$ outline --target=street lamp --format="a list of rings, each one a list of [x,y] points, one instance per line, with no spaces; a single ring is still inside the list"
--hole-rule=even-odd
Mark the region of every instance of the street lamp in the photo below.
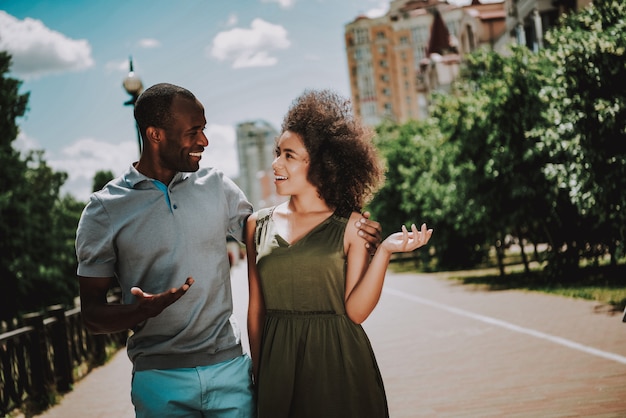
[[[131,96],[131,99],[124,103],[124,105],[129,105],[134,107],[138,97],[142,93],[143,89],[143,85],[141,79],[135,75],[133,67],[132,57],[129,57],[129,73],[124,79],[122,84],[127,93]],[[137,137],[139,148],[140,156],[142,151],[142,144],[140,131],[138,126],[136,123]]]

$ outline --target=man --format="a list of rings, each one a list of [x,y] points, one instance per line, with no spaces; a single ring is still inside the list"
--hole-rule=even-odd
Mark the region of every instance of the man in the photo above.
[[[140,159],[122,175],[91,196],[78,225],[76,243],[82,315],[87,328],[93,333],[110,333],[129,329],[133,331],[127,342],[128,354],[133,364],[131,396],[137,417],[188,416],[196,411],[208,412],[221,417],[253,417],[254,408],[250,357],[243,352],[233,315],[227,243],[228,235],[242,242],[244,224],[253,209],[241,190],[217,169],[199,167],[202,153],[209,143],[204,133],[206,122],[203,105],[187,89],[162,82],[147,89],[138,99],[135,106],[135,117],[143,139],[143,149]],[[380,240],[380,225],[365,219],[360,222],[364,237],[374,248]],[[107,292],[118,281],[122,290],[122,304],[107,304]]]

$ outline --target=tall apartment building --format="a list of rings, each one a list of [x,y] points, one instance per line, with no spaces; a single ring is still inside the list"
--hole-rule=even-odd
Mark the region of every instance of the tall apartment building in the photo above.
[[[419,120],[427,117],[429,100],[433,91],[446,91],[458,75],[463,56],[479,48],[486,48],[503,53],[511,43],[518,43],[536,51],[542,48],[543,32],[553,26],[562,13],[576,11],[588,5],[593,0],[502,0],[483,4],[480,0],[472,0],[470,4],[463,6],[454,6],[443,0],[392,0],[387,14],[377,18],[359,16],[345,26],[344,34],[352,100],[355,112],[367,125],[374,126],[386,120],[403,123],[411,119]]]
[[[278,135],[277,130],[264,120],[255,120],[236,124],[236,137],[239,165],[239,174],[238,183],[255,209],[258,209],[278,203],[279,199],[275,192],[275,188],[273,184],[273,174],[271,165],[274,158],[275,140]]]
[[[427,114],[428,100],[422,89],[419,70],[424,64],[423,60],[429,57],[428,47],[431,36],[431,28],[438,12],[448,34],[447,42],[453,47],[448,40],[457,38],[457,32],[462,15],[460,8],[435,0],[392,0],[387,14],[377,18],[369,18],[361,15],[345,26],[345,41],[353,106],[356,114],[360,116],[365,123],[373,126],[385,120],[390,120],[401,123],[411,119],[423,119]]]
[[[589,5],[593,1],[589,0],[505,0],[504,3],[507,13],[506,22],[506,28],[510,38],[520,45],[525,45],[530,49],[536,51],[543,47],[543,31],[555,25],[561,14],[575,12]]]

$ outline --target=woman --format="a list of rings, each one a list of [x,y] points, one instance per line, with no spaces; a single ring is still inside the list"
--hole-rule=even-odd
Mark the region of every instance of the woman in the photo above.
[[[419,232],[414,224],[409,232],[404,225],[401,231],[388,236],[379,246],[371,259],[359,235],[357,223],[362,217],[359,211],[383,181],[383,170],[371,140],[371,132],[355,120],[348,101],[328,90],[306,92],[295,100],[284,119],[273,165],[277,194],[290,197],[287,202],[257,212],[248,219],[246,237],[248,256],[249,293],[248,329],[257,393],[259,418],[304,417],[387,417],[388,409],[382,379],[368,338],[360,324],[369,316],[379,300],[386,271],[392,252],[412,251],[426,244],[432,233],[424,224]]]

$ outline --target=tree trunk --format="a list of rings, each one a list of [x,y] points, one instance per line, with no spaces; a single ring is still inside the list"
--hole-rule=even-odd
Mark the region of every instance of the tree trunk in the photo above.
[[[504,259],[504,241],[502,240],[498,240],[495,244],[496,255],[498,267],[500,272],[500,276],[503,277],[505,276]]]
[[[525,274],[529,274],[530,272],[529,263],[527,255],[526,255],[524,246],[525,244],[524,240],[522,236],[520,228],[517,228],[518,241],[519,243],[521,256],[524,267]]]

